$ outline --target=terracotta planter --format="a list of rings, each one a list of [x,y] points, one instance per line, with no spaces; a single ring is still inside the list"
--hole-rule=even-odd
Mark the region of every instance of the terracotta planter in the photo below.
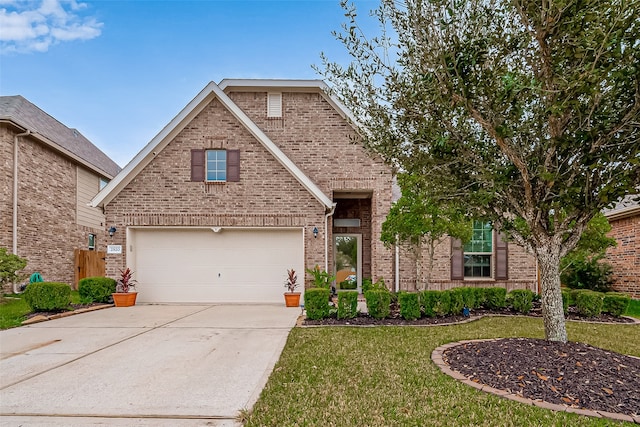
[[[126,307],[135,305],[137,294],[137,292],[131,292],[127,293],[112,293],[113,300],[116,307]]]
[[[300,301],[300,297],[301,293],[299,292],[285,292],[284,295],[286,307],[299,307]]]

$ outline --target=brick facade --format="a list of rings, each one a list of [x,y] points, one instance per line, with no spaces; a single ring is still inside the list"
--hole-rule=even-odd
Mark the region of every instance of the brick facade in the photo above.
[[[615,238],[618,244],[616,248],[609,248],[607,251],[607,260],[613,265],[614,290],[627,293],[634,298],[640,298],[640,210],[636,210],[635,212],[623,217],[614,219],[609,219],[612,229],[608,234],[609,237]]]
[[[126,264],[126,228],[135,226],[305,227],[305,264],[308,269],[318,265],[324,268],[326,260],[331,270],[333,259],[325,260],[325,237],[332,242],[331,219],[325,231],[325,207],[306,190],[218,99],[214,99],[171,140],[105,207],[108,225],[119,229],[111,242],[123,245],[123,255],[107,255],[107,275],[113,275]],[[329,197],[336,191],[366,191],[370,193],[370,211],[373,234],[369,250],[371,254],[371,274],[375,277],[388,277],[392,274],[391,251],[378,244],[380,226],[388,211],[391,201],[391,173],[381,161],[370,158],[362,147],[350,142],[357,134],[320,93],[283,92],[283,118],[266,119],[267,91],[231,92],[227,94],[273,142]],[[240,181],[221,183],[190,182],[190,154],[191,150],[209,148],[240,149]],[[318,227],[318,238],[311,237],[313,228]],[[306,282],[311,280],[307,273]]]
[[[96,250],[106,250],[107,236],[104,228],[99,229],[78,225],[76,219],[77,207],[76,190],[78,165],[32,137],[19,137],[18,172],[18,227],[17,254],[28,261],[25,273],[30,274],[36,271],[40,272],[45,280],[62,282],[70,284],[74,284],[74,249],[78,248],[87,249],[89,232],[96,235]],[[0,246],[5,247],[11,254],[13,243],[13,162],[14,136],[20,132],[13,126],[0,123],[0,154],[3,160],[0,175]]]

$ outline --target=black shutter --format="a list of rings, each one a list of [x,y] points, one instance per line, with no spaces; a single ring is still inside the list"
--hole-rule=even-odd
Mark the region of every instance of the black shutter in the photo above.
[[[451,280],[464,280],[464,254],[463,247],[462,243],[460,239],[451,238]]]
[[[191,181],[199,182],[203,182],[205,179],[205,149],[191,149]]]
[[[501,232],[495,232],[495,278],[497,280],[508,280],[508,244]]]
[[[240,181],[240,150],[227,150],[227,182],[236,182]]]

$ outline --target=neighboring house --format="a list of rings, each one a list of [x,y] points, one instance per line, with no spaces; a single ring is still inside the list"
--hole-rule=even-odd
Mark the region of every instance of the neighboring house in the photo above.
[[[380,240],[381,227],[394,199],[392,192],[393,175],[383,161],[356,143],[358,135],[348,111],[328,93],[326,85],[320,80],[225,80],[207,85],[92,201],[93,206],[104,207],[108,226],[117,229],[110,243],[122,252],[107,254],[107,274],[114,276],[125,266],[133,268],[141,302],[282,302],[287,268],[295,268],[300,281],[309,286],[312,277],[304,270],[317,267],[339,275],[338,288],[361,288],[363,278],[384,279],[389,289],[415,289],[415,267],[393,248],[386,248]],[[441,288],[463,285],[537,289],[535,264],[518,249],[499,241],[482,246],[492,250],[491,254],[475,254],[474,261],[489,263],[478,278],[465,278],[460,265],[454,277],[449,271],[451,243],[442,245],[436,285]]]
[[[106,246],[105,220],[101,209],[89,206],[90,200],[121,170],[116,164],[75,129],[68,128],[21,96],[1,96],[0,101],[0,155],[2,159],[0,175],[0,246],[28,260],[27,273],[38,271],[46,281],[57,281],[73,284],[76,271],[74,249],[87,249],[90,234],[95,236],[95,248],[104,250]]]
[[[627,196],[612,209],[604,212],[612,228],[608,235],[617,240],[617,247],[607,249],[607,260],[613,265],[614,290],[629,294],[634,298],[640,298],[640,202],[633,200],[639,196]]]

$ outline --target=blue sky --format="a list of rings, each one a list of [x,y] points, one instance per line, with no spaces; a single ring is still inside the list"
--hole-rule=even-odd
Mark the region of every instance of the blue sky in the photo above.
[[[218,82],[225,78],[275,78],[308,79],[320,78],[310,65],[320,63],[320,53],[325,52],[330,59],[346,65],[349,59],[342,45],[330,34],[346,20],[338,0],[238,1],[205,0],[195,1],[154,1],[0,0],[0,95],[21,95],[69,127],[76,128],[122,167],[145,145],[210,81]],[[379,4],[374,0],[355,1],[362,17]]]

